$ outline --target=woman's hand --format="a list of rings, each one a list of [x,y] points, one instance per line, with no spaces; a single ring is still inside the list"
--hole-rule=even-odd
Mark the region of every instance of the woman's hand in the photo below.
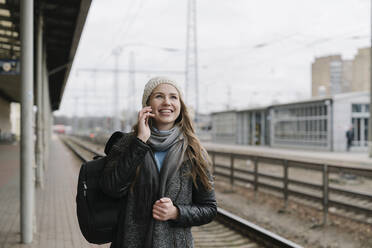
[[[138,132],[137,137],[143,141],[143,142],[147,142],[151,134],[151,131],[149,126],[148,121],[150,117],[154,117],[155,115],[151,113],[152,110],[150,106],[145,106],[140,112],[139,110],[138,119]]]
[[[178,208],[174,206],[170,198],[165,197],[158,200],[157,200],[153,206],[153,218],[160,221],[166,221],[170,219],[177,219],[178,217]]]

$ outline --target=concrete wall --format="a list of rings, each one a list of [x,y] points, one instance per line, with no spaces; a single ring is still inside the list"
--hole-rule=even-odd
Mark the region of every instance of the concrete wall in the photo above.
[[[352,111],[351,107],[353,103],[360,103],[365,104],[369,103],[369,92],[354,92],[356,93],[351,93],[335,95],[333,98],[333,147],[334,151],[342,152],[340,151],[346,151],[346,133],[347,129],[351,126],[351,111]]]
[[[0,125],[1,133],[11,133],[11,129],[10,114],[10,103],[2,98],[0,98]]]

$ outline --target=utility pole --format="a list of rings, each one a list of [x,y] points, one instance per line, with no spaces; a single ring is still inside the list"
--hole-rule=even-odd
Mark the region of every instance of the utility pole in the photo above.
[[[113,54],[115,58],[115,63],[114,82],[114,90],[113,109],[113,118],[112,116],[113,124],[113,131],[117,131],[121,129],[120,121],[119,104],[119,84],[118,79],[119,81],[119,75],[118,71],[119,67],[118,67],[120,52],[121,54],[121,50],[120,48],[116,48],[113,52]]]
[[[370,39],[371,39],[370,50],[370,100],[369,109],[370,115],[369,113],[368,130],[368,141],[369,157],[372,157],[372,0],[371,1],[371,10],[370,15],[371,21],[370,26],[371,30],[371,34]]]
[[[75,105],[75,109],[74,107],[75,112],[74,114],[75,118],[73,120],[73,126],[74,134],[76,135],[80,134],[78,133],[79,125],[78,108],[78,102],[79,98],[77,97],[74,98]]]
[[[129,97],[130,101],[130,105],[131,107],[135,106],[135,68],[134,53],[135,52],[131,51],[129,57],[129,72],[128,77],[129,75],[129,81],[131,90],[129,91],[131,95]],[[133,120],[134,116],[133,111],[130,111],[128,108],[128,112],[130,112],[129,122],[130,127],[132,127],[134,124],[135,120]]]
[[[84,97],[83,96],[84,101],[83,106],[83,113],[82,122],[83,130],[85,133],[88,129],[88,119],[87,121],[88,113],[88,92],[87,81],[83,81]]]
[[[194,89],[195,96],[194,97],[195,117],[194,119],[197,123],[197,118],[199,111],[199,93],[198,70],[197,35],[196,3],[196,0],[187,0],[187,22],[186,47],[185,80],[185,94],[186,100],[190,105],[191,101],[190,94],[193,91],[190,89]]]
[[[227,100],[227,105],[226,103],[227,109],[227,110],[231,110],[232,104],[231,106],[232,101],[231,86],[232,85],[228,85]]]

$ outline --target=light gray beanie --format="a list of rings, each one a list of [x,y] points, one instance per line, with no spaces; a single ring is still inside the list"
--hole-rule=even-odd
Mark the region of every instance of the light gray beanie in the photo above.
[[[180,95],[181,95],[181,91],[180,88],[175,81],[166,77],[153,77],[155,78],[151,78],[145,86],[142,99],[142,107],[145,107],[148,99],[152,92],[158,85],[163,84],[169,84],[175,87]]]

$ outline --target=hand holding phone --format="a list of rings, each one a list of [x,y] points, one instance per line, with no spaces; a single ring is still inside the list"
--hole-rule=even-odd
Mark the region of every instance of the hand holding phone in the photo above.
[[[137,137],[143,141],[143,142],[147,142],[151,134],[151,132],[148,121],[150,117],[154,117],[155,115],[150,111],[152,111],[151,106],[146,106],[141,110],[139,111],[138,118],[138,132]]]

